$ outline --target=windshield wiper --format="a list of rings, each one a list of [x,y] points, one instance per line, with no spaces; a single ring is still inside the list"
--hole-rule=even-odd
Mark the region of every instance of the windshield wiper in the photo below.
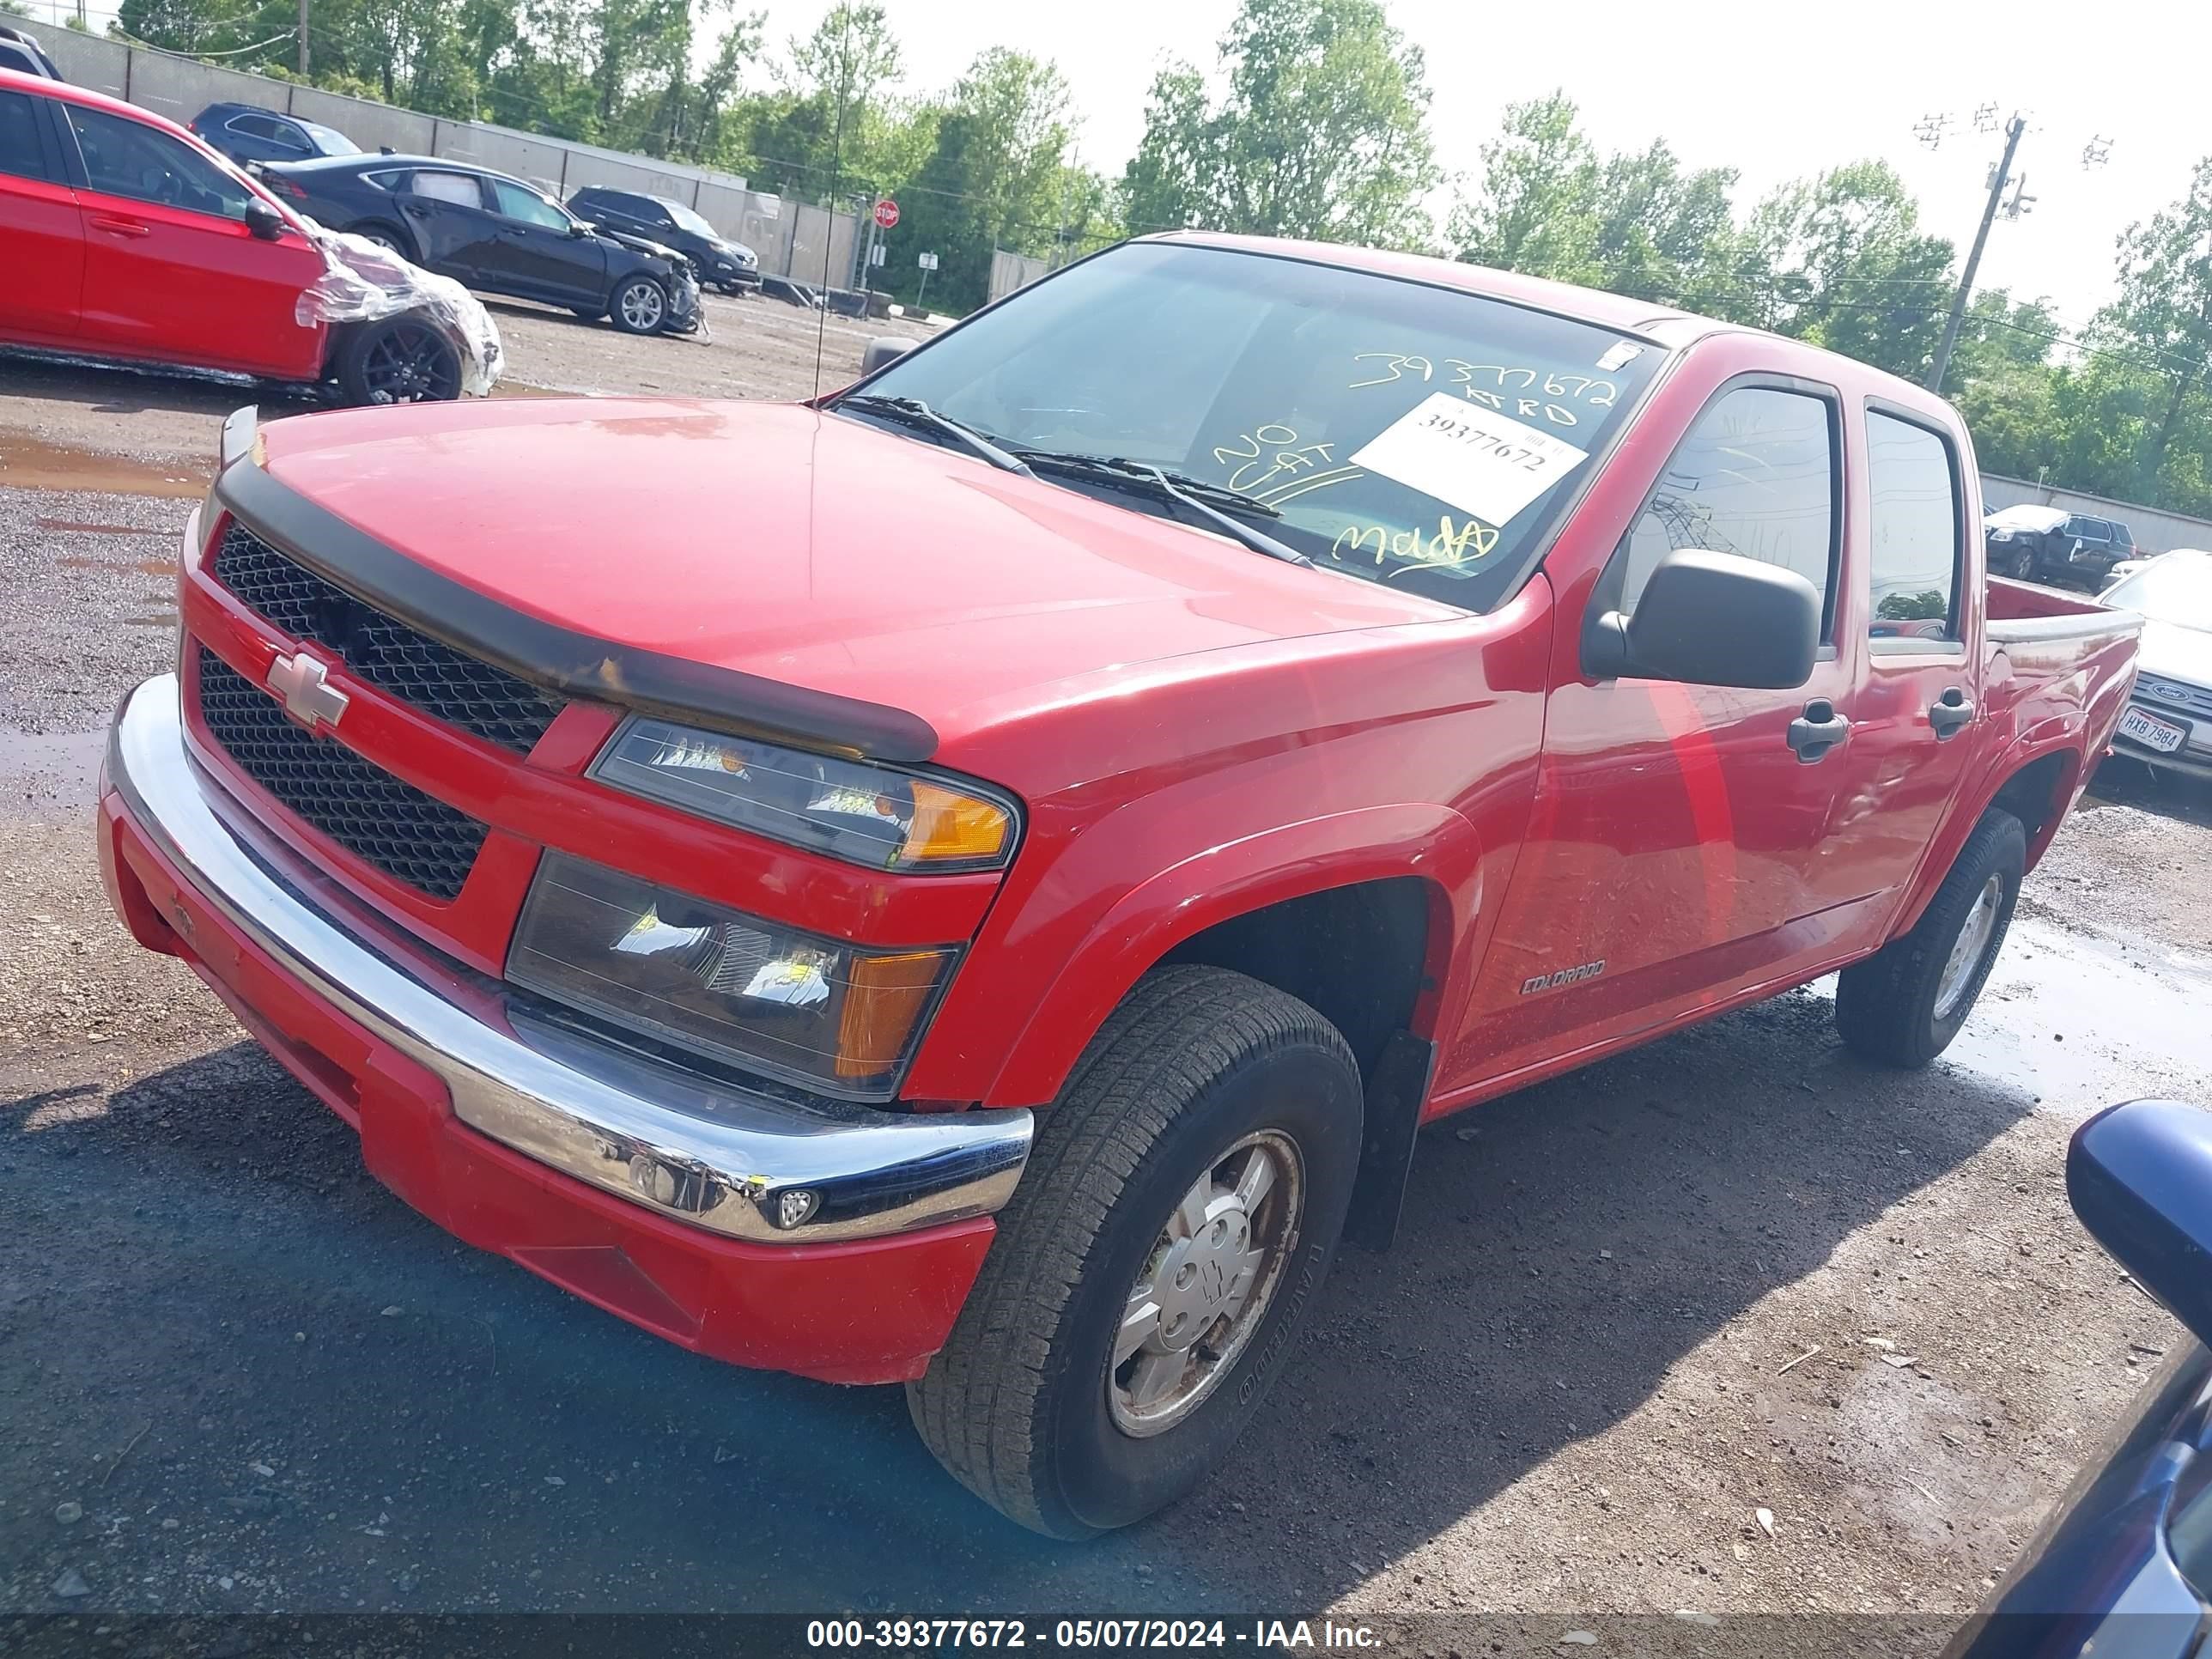
[[[1026,462],[961,422],[937,412],[921,398],[861,392],[839,398],[830,408],[846,409],[945,434],[975,455],[1001,470],[1034,477],[1035,474]]]
[[[1133,488],[1169,500],[1200,514],[1220,531],[1251,550],[1287,562],[1310,566],[1310,558],[1221,509],[1224,506],[1238,512],[1273,519],[1280,518],[1279,509],[1235,489],[1165,471],[1155,465],[1120,458],[1024,448],[1019,455],[1034,468],[1073,473],[1109,486]]]

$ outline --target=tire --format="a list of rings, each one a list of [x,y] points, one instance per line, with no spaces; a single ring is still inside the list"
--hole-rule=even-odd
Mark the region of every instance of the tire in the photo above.
[[[969,1490],[1022,1525],[1057,1539],[1081,1539],[1142,1519],[1186,1494],[1226,1452],[1294,1350],[1305,1314],[1329,1269],[1348,1206],[1361,1145],[1361,1084],[1351,1051],[1334,1027],[1304,1002],[1240,974],[1210,967],[1172,966],[1146,975],[1095,1036],[1041,1122],[1029,1165],[946,1346],[908,1393],[911,1417],[931,1452]],[[1255,1296],[1235,1316],[1214,1315],[1223,1279],[1205,1265],[1201,1245],[1227,1222],[1231,1246],[1252,1234],[1262,1243]],[[1143,1273],[1159,1286],[1152,1336],[1164,1343],[1181,1328],[1221,1346],[1220,1354],[1184,1336],[1182,1353],[1136,1351],[1117,1366],[1113,1348]],[[1242,1224],[1223,1185],[1265,1156],[1276,1178]],[[1195,1381],[1150,1407],[1134,1399],[1140,1368],[1155,1364]],[[1214,1222],[1169,1240],[1201,1180],[1215,1195]],[[1167,1263],[1187,1241],[1191,1259],[1175,1268]],[[1142,1407],[1158,1413],[1151,1421],[1124,1422]]]
[[[2021,548],[2013,554],[2009,574],[2014,579],[2023,581],[2032,581],[2035,577],[2037,561],[2033,548]]]
[[[1945,1049],[1967,1018],[2004,943],[2025,868],[2027,840],[2021,823],[2008,812],[1992,808],[1972,832],[1926,910],[1912,930],[1840,975],[1835,1018],[1845,1044],[1866,1058],[1905,1069],[1923,1066]],[[1963,945],[1972,952],[1956,965],[1961,978],[1952,975],[1954,953]],[[1966,939],[1970,922],[1982,936],[1978,945]]]
[[[651,335],[663,331],[669,316],[668,294],[661,283],[651,276],[632,276],[617,284],[607,314],[614,327],[624,332],[637,335]]]
[[[378,222],[373,222],[354,226],[349,232],[412,261],[415,257],[404,241],[402,233],[389,226]]]
[[[404,313],[354,328],[342,342],[332,366],[343,402],[352,407],[453,400],[461,395],[462,363],[459,349],[447,334],[418,314]]]

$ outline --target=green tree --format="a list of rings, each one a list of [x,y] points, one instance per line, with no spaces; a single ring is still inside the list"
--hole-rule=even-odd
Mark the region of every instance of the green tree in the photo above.
[[[1133,228],[1200,224],[1239,232],[1397,246],[1422,244],[1430,232],[1422,199],[1439,178],[1425,125],[1429,98],[1422,53],[1390,25],[1376,0],[1245,0],[1218,47],[1218,72],[1227,88],[1218,105],[1209,103],[1200,72],[1188,64],[1170,64],[1156,78],[1147,103],[1146,136],[1123,177],[1126,212]]]
[[[1951,243],[1918,229],[1917,204],[1887,162],[1863,161],[1826,172],[1806,184],[1787,187],[1761,205],[1753,266],[1746,279],[1765,285],[1771,296],[1770,325],[1911,379],[1921,376],[1940,337],[1953,255]]]
[[[1543,99],[1506,106],[1501,136],[1481,148],[1482,170],[1478,194],[1462,204],[1450,220],[1449,234],[1462,261],[1566,282],[1586,283],[1595,280],[1601,170],[1596,152],[1578,125],[1578,109],[1563,91]]]
[[[896,244],[906,265],[906,249],[935,251],[941,263],[929,289],[949,307],[973,306],[986,298],[993,248],[1001,246],[1042,255],[1057,248],[1068,211],[1086,196],[1068,159],[1072,143],[1066,85],[1054,65],[1002,46],[981,52],[935,112],[931,146],[907,186]]]
[[[2184,198],[2130,228],[2119,240],[2119,296],[2100,319],[2098,333],[2157,365],[2169,380],[2164,406],[2144,434],[2136,472],[2139,486],[2155,495],[2167,454],[2190,400],[2203,397],[2212,362],[2212,155],[2198,161]]]

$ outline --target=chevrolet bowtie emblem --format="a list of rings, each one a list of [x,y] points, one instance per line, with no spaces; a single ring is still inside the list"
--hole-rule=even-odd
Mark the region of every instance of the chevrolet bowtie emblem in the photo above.
[[[327,683],[327,672],[323,663],[303,652],[292,656],[278,656],[269,671],[265,684],[281,700],[289,717],[312,731],[339,724],[349,701],[346,694]]]

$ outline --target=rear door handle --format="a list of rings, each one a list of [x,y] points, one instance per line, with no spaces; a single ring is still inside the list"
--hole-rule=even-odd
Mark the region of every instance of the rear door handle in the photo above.
[[[1976,712],[1975,706],[1959,687],[1946,690],[1928,711],[1930,723],[1939,741],[1948,740],[1971,722]]]
[[[1832,703],[1826,699],[1814,699],[1806,705],[1802,714],[1791,721],[1787,730],[1787,740],[1802,764],[1816,763],[1846,738],[1850,723],[1836,711]]]
[[[143,237],[151,234],[151,227],[142,222],[102,216],[93,216],[88,222],[92,228],[119,235],[135,238]]]

